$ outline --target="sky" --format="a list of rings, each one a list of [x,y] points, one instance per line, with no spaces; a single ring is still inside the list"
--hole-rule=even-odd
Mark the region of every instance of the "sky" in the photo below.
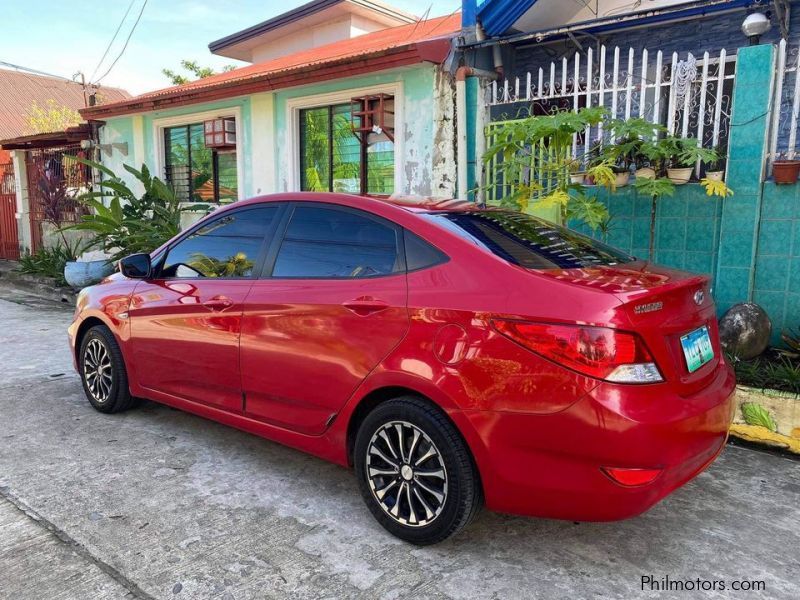
[[[212,55],[208,49],[208,43],[304,4],[308,0],[149,0],[127,47],[109,73],[103,76],[119,54],[144,1],[138,0],[2,0],[2,34],[0,38],[0,61],[14,64],[69,78],[82,71],[87,81],[96,81],[102,77],[100,84],[124,88],[133,95],[169,86],[170,82],[161,72],[162,67],[177,70],[182,59],[196,60],[201,66],[221,67],[227,64],[244,65],[238,61]],[[460,7],[460,0],[390,0],[392,5],[419,16],[430,10],[430,17],[448,14]],[[98,66],[120,22],[122,26],[104,61]],[[123,23],[122,19],[130,5],[130,11]]]

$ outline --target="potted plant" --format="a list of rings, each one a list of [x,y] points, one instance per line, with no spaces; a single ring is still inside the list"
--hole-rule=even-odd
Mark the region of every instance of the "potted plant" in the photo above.
[[[724,148],[719,144],[714,150],[717,156],[712,160],[706,163],[705,178],[710,181],[722,182],[724,175],[724,164],[726,157],[724,152]]]
[[[800,171],[800,160],[792,159],[786,159],[784,154],[780,153],[777,160],[772,163],[773,177],[776,184],[793,184],[797,182]]]
[[[581,162],[577,159],[570,159],[568,164],[568,168],[570,173],[570,183],[573,185],[581,185],[584,183],[585,173],[584,169],[583,171]]]
[[[667,136],[658,142],[666,156],[667,176],[675,185],[682,185],[688,183],[691,178],[694,169],[698,161],[703,162],[710,162],[716,159],[716,151],[698,146],[696,138],[680,138],[673,136]]]
[[[617,173],[624,172],[617,184],[626,183],[632,169],[635,169],[635,176],[640,179],[653,179],[656,175],[655,164],[660,157],[653,153],[654,141],[661,134],[666,131],[664,127],[641,118],[633,118],[626,120],[614,120],[608,125],[616,138],[616,143],[607,147],[608,156],[617,166]]]
[[[651,139],[643,141],[637,149],[635,164],[635,176],[637,180],[650,180],[655,179],[662,169],[663,155],[660,151],[658,144]]]
[[[65,263],[63,273],[64,279],[71,288],[79,289],[97,283],[114,272],[115,267],[115,263],[110,260],[108,255],[102,251],[90,251],[82,254],[78,255],[72,260]]]
[[[93,262],[77,262],[85,248],[82,239],[67,240],[65,224],[81,212],[81,204],[78,198],[82,190],[68,186],[69,182],[62,169],[46,169],[46,163],[36,163],[31,168],[32,179],[40,197],[44,220],[49,225],[59,234],[60,240],[52,250],[56,253],[60,248],[62,258],[66,259],[61,267],[60,276],[71,286],[77,288],[87,285],[87,273],[91,272],[98,280],[114,271],[113,266],[105,257]],[[62,157],[64,170],[77,166],[82,159],[66,155]]]

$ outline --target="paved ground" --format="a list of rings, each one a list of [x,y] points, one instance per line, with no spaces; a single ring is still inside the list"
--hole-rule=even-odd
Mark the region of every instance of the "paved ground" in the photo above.
[[[0,289],[0,598],[348,598],[588,598],[675,597],[675,593],[641,592],[641,578],[722,581],[727,589],[696,592],[681,597],[800,598],[800,462],[731,446],[711,469],[644,515],[621,523],[583,524],[502,516],[484,512],[464,534],[433,548],[418,549],[385,535],[362,504],[351,473],[306,455],[202,419],[151,403],[120,416],[101,415],[90,408],[72,371],[63,333],[71,312]],[[737,580],[764,581],[764,592],[732,592],[729,587]]]

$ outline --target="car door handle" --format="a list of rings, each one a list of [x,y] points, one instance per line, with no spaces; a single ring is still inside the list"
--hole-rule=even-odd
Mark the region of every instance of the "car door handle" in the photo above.
[[[381,300],[370,298],[359,298],[342,303],[344,307],[359,316],[365,316],[379,312],[389,308],[389,304]]]
[[[209,299],[203,303],[203,305],[213,311],[220,311],[228,308],[233,305],[233,301],[231,299],[224,296],[216,296]]]

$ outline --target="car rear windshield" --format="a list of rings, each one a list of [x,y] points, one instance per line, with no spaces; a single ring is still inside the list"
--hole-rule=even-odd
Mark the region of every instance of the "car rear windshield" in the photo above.
[[[511,263],[528,269],[565,269],[595,266],[609,266],[634,261],[633,257],[591,238],[532,216],[516,212],[497,210],[486,211],[427,213],[423,215],[455,234],[467,239]]]

